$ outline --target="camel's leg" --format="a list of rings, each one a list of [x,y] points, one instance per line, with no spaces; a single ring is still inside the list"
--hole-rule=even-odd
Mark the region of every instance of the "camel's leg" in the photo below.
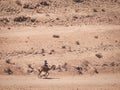
[[[46,71],[45,78],[47,78],[49,74],[48,71],[47,73]]]
[[[41,74],[42,70],[40,71],[39,69],[39,72],[38,77],[42,77]]]

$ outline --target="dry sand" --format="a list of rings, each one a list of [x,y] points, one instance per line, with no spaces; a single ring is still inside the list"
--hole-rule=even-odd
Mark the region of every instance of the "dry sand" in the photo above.
[[[0,90],[17,90],[15,89],[20,90],[119,90],[120,88],[119,83],[120,85],[120,80],[119,82],[120,77],[119,76],[120,74],[109,74],[111,75],[107,74],[108,75],[103,74],[101,75],[96,75],[92,76],[88,75],[80,76],[76,76],[68,77],[70,76],[65,77],[64,75],[64,77],[58,76],[49,76],[52,78],[44,79],[40,79],[34,76],[0,76],[0,88],[1,86]]]
[[[0,0],[0,90],[120,90],[120,0]],[[52,69],[47,79],[38,78],[38,69],[44,62],[44,60],[47,60],[50,66],[55,64],[56,68],[53,72]],[[82,68],[82,70],[75,69],[74,67]],[[74,2],[76,1],[82,1],[80,2]]]

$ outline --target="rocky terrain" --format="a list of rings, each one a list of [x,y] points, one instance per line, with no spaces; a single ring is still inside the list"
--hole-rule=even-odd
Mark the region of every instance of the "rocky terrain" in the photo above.
[[[0,79],[1,77],[0,86],[0,90],[14,90],[18,89],[23,90],[37,90],[42,89],[47,90],[59,89],[69,90],[67,89],[74,90],[119,90],[120,80],[119,73],[120,75],[120,24],[120,0],[0,0]],[[50,71],[50,75],[46,84],[47,80],[42,80],[37,77],[38,73],[38,68],[44,64],[44,60],[47,60],[50,66],[54,65],[55,69]],[[24,84],[28,86],[25,86],[22,84],[22,80],[28,80],[28,82],[32,82],[34,83]],[[15,82],[19,79],[21,79],[20,82]],[[49,88],[52,84],[54,88]],[[33,81],[34,78],[37,81]],[[90,81],[94,79],[92,83]],[[66,85],[62,85],[63,82]],[[43,84],[40,87],[39,84]],[[45,88],[47,84],[49,86]],[[71,87],[72,84],[75,87]],[[96,81],[101,81],[97,83]],[[62,86],[65,87],[58,88]],[[83,79],[87,78],[87,80]],[[70,82],[68,83],[68,79]],[[30,77],[33,76],[33,78]],[[101,80],[98,79],[101,78]]]

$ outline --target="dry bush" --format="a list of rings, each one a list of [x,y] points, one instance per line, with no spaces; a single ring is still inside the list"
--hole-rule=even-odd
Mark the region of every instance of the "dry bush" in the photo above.
[[[18,16],[20,17],[15,17],[14,20],[16,22],[24,22],[30,19],[30,17],[22,16]]]
[[[10,75],[14,73],[13,72],[10,68],[9,66],[8,68],[7,68],[3,71],[6,71],[4,72]]]
[[[49,6],[49,3],[45,1],[40,2],[40,4],[44,6]]]
[[[9,22],[9,19],[7,18],[0,18],[0,22],[6,23],[5,24]]]
[[[6,62],[7,64],[11,64],[11,63],[10,59],[7,59]]]
[[[37,7],[29,3],[27,3],[23,5],[23,8],[28,9],[35,9]]]

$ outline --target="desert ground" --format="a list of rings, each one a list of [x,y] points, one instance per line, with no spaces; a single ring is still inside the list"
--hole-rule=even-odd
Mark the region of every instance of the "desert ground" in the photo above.
[[[0,0],[0,90],[120,90],[120,0]],[[55,66],[54,70],[50,70],[48,78],[42,78],[38,77],[38,69],[44,64],[44,60],[47,60],[49,67]]]

